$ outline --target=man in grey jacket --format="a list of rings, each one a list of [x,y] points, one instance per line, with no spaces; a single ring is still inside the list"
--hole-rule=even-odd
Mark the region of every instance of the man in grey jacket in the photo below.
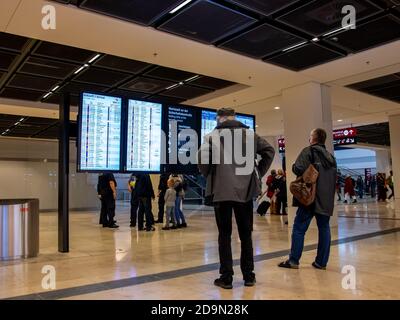
[[[303,149],[292,168],[292,170],[297,176],[301,176],[306,170],[310,164],[314,164],[319,173],[316,188],[316,198],[314,203],[310,207],[305,207],[300,204],[294,198],[294,205],[298,207],[292,231],[292,241],[291,252],[288,260],[279,264],[279,267],[287,268],[298,269],[304,245],[304,237],[313,217],[315,216],[319,233],[317,256],[312,266],[318,269],[326,269],[329,257],[331,237],[329,222],[334,210],[335,192],[336,186],[337,166],[335,158],[326,149],[325,144],[327,135],[325,130],[319,128],[312,131],[310,137],[310,146]]]
[[[220,277],[214,281],[214,285],[227,289],[232,289],[233,274],[231,242],[232,226],[232,211],[234,212],[241,242],[241,269],[246,286],[253,286],[256,281],[254,272],[254,265],[252,239],[253,221],[253,199],[261,193],[261,186],[260,177],[266,174],[273,160],[275,152],[273,147],[269,145],[267,141],[260,137],[242,123],[235,120],[235,110],[228,108],[224,108],[217,111],[217,126],[215,130],[205,137],[205,141],[200,148],[198,155],[199,170],[207,179],[206,198],[214,207],[219,234],[218,238],[220,263]],[[256,166],[255,155],[261,155],[261,159]],[[246,157],[241,158],[244,153]]]

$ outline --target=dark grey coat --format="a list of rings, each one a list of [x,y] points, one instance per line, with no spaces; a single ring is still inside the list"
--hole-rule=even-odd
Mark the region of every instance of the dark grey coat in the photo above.
[[[304,148],[298,157],[292,168],[293,172],[297,176],[301,176],[312,162],[311,148],[313,148],[315,167],[319,172],[319,176],[317,181],[316,196],[316,201],[309,209],[316,213],[327,216],[333,216],[335,197],[336,187],[337,165],[335,158],[326,149],[325,145],[314,145]],[[301,205],[295,201],[294,201],[294,205]]]
[[[242,203],[250,201],[261,193],[261,185],[260,178],[265,175],[272,163],[275,153],[274,148],[264,139],[254,133],[252,137],[250,131],[247,126],[235,120],[227,120],[217,126],[215,130],[205,137],[205,142],[202,144],[198,153],[198,166],[201,173],[207,178],[206,197],[212,196],[214,202],[233,201]],[[233,162],[230,164],[224,163],[223,159],[224,150],[227,149],[223,138],[219,152],[220,159],[222,159],[220,164],[202,163],[201,154],[210,154],[210,159],[215,159],[215,155],[212,152],[213,135],[218,134],[224,129],[231,130],[232,134],[236,130],[242,130],[242,150],[246,149],[246,135],[253,138],[251,147],[254,148],[254,154],[261,156],[261,159],[255,167],[255,157],[252,161],[252,172],[245,175],[238,175],[236,169],[244,166]]]

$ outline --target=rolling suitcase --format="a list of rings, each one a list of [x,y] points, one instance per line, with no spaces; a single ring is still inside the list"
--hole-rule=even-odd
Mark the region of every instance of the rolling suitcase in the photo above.
[[[259,205],[257,209],[257,213],[261,215],[260,216],[266,215],[267,212],[270,206],[270,202],[266,201],[262,201]]]

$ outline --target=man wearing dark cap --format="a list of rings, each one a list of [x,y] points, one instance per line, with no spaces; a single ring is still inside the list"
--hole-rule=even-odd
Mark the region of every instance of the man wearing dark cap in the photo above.
[[[254,286],[256,280],[254,272],[254,265],[252,239],[253,221],[253,201],[261,192],[261,186],[260,177],[266,174],[273,160],[275,152],[273,147],[264,139],[260,137],[246,126],[235,119],[235,111],[229,107],[217,110],[217,126],[210,134],[205,137],[204,143],[200,148],[198,155],[199,170],[207,178],[206,197],[207,204],[213,205],[219,233],[218,241],[219,245],[220,269],[220,277],[214,281],[215,285],[225,289],[232,289],[233,275],[233,268],[231,244],[232,224],[232,212],[234,212],[241,242],[241,260],[240,264],[245,286]],[[251,165],[250,170],[245,171],[245,165],[237,154],[243,155],[243,152]],[[261,156],[261,159],[255,167],[257,155]],[[228,153],[231,157],[227,158]]]

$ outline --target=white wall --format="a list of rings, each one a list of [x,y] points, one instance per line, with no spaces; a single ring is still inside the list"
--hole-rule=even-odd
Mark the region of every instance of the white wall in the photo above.
[[[1,179],[0,188],[0,199],[13,198],[40,198],[40,210],[56,210],[58,199],[58,179],[57,175],[58,169],[58,142],[54,140],[42,140],[11,138],[0,138],[0,175]],[[76,173],[76,152],[75,143],[70,143],[70,209],[98,208],[99,204],[96,191],[97,175],[93,174],[80,173]]]

